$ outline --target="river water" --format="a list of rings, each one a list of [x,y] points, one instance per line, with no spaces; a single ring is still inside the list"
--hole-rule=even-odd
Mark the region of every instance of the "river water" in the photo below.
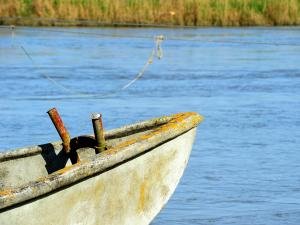
[[[17,28],[13,34],[8,29],[0,28],[0,151],[57,140],[58,136],[45,112],[52,107],[57,107],[72,136],[93,132],[90,120],[91,112],[103,112],[105,127],[108,129],[141,120],[183,111],[196,111],[204,116],[205,120],[198,129],[198,134],[187,169],[174,195],[152,224],[186,224],[217,225],[221,224],[254,225],[300,225],[300,41],[300,28],[295,27],[259,28],[201,28],[197,29],[127,28]],[[153,35],[165,34],[166,38],[162,45],[164,55],[161,60],[155,59],[142,78],[123,91],[117,91],[133,79],[148,59],[154,45]],[[77,93],[83,92],[98,96],[92,97]],[[55,83],[44,78],[45,75],[55,80]],[[115,95],[106,95],[116,91]]]

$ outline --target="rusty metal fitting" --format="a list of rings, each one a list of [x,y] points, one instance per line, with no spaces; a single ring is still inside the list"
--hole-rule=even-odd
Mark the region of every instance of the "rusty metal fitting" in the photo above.
[[[102,119],[102,115],[97,113],[93,113],[91,117],[92,119],[93,128],[96,141],[96,145],[95,148],[97,152],[98,153],[103,151],[106,150],[106,146],[104,134],[104,131]]]
[[[64,151],[67,153],[69,153],[71,149],[70,144],[70,136],[57,110],[55,109],[57,108],[52,108],[47,112],[53,123],[58,133],[59,134],[62,141]]]

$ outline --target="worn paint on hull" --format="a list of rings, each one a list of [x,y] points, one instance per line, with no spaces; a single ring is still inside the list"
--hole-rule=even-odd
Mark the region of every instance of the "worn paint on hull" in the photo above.
[[[21,188],[13,189],[6,187],[0,193],[0,207],[2,203],[0,218],[0,225],[13,224],[91,224],[136,224],[140,225],[149,224],[165,204],[173,193],[183,173],[189,158],[196,132],[196,126],[202,119],[194,114],[182,117],[178,127],[175,120],[168,118],[164,121],[154,121],[160,128],[152,128],[139,134],[131,134],[125,138],[119,138],[112,141],[111,146],[122,146],[118,152],[113,148],[89,160],[92,151],[86,150],[79,154],[85,160],[81,163],[66,167],[40,179],[32,184],[26,184],[27,180],[21,182],[25,183]],[[163,141],[154,145],[151,141],[163,134],[158,132],[168,132],[170,127],[180,130],[179,134],[175,132],[166,133],[164,138],[160,137]],[[0,171],[9,168],[9,162],[4,160],[0,166]],[[39,155],[32,156],[35,162],[42,162]],[[26,164],[26,160],[21,158],[19,164]],[[138,146],[133,140],[140,141]],[[126,127],[127,132],[132,128]],[[148,149],[143,150],[146,144]],[[27,196],[36,196],[31,199]]]
[[[135,224],[139,225],[144,224],[149,224],[162,207],[167,201],[175,189],[187,163],[195,133],[195,128],[187,133],[177,138],[171,142],[166,143],[147,153],[126,163],[116,167],[99,175],[88,179],[70,187],[22,206],[9,210],[0,214],[1,225],[22,224],[40,225],[43,224],[80,224],[93,225],[97,224],[114,225],[126,224],[130,225]]]

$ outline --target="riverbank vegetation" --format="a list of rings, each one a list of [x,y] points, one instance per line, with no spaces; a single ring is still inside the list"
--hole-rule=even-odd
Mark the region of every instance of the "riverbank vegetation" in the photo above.
[[[0,0],[0,24],[39,25],[97,25],[101,24],[114,25],[130,24],[151,25],[170,25],[193,26],[239,26],[262,25],[300,25],[300,0]]]

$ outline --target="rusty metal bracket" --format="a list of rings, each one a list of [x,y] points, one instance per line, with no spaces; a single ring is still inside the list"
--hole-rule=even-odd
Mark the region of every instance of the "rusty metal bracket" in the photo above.
[[[82,136],[76,137],[71,139],[69,133],[64,125],[64,124],[56,108],[52,108],[47,112],[49,115],[57,131],[60,136],[62,141],[63,149],[65,152],[69,157],[72,163],[73,164],[74,164],[80,161],[79,157],[76,151],[77,149],[82,148],[88,147],[95,148],[96,145],[97,147],[97,142],[94,137],[90,136]],[[95,149],[97,154],[98,153],[98,149]]]
[[[69,154],[70,159],[73,165],[74,164],[80,162],[80,159],[78,154],[76,150],[82,148],[94,148],[96,141],[94,137],[90,136],[77,136],[79,137],[72,138],[70,142],[71,150]],[[96,152],[97,154],[97,151]]]

